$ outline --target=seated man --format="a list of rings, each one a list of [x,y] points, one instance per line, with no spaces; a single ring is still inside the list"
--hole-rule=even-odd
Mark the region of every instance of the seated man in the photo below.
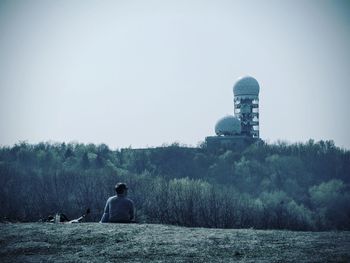
[[[126,183],[118,183],[115,188],[117,195],[111,197],[107,200],[103,215],[101,219],[100,223],[129,223],[134,221],[134,205],[132,200],[126,198],[128,189]]]

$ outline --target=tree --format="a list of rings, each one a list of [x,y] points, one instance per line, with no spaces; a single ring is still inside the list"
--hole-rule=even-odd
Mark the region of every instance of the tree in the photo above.
[[[346,187],[342,181],[337,179],[334,179],[327,182],[322,183],[318,185],[311,187],[309,191],[311,201],[314,207],[318,213],[318,220],[321,227],[331,227],[339,229],[347,229],[350,225],[350,194],[345,191]]]
[[[88,153],[86,152],[85,152],[82,157],[81,164],[82,168],[86,170],[87,169],[90,167],[90,162],[88,157]]]

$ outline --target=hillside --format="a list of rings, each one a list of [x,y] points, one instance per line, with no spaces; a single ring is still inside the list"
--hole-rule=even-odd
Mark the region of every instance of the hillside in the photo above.
[[[315,142],[311,140],[304,144],[268,144],[261,141],[253,144],[244,149],[228,148],[209,148],[205,145],[195,148],[183,147],[177,144],[161,147],[145,149],[130,149],[110,150],[107,145],[51,143],[28,144],[22,143],[9,147],[0,147],[0,222],[35,222],[58,212],[66,214],[70,219],[79,217],[88,207],[92,211],[86,221],[99,222],[107,198],[115,193],[114,187],[117,182],[125,182],[129,188],[128,195],[135,203],[137,221],[141,223],[154,223],[180,225],[190,227],[237,228],[307,230],[350,230],[350,151],[336,147],[332,141],[323,141]]]
[[[302,232],[267,230],[239,229],[219,229],[191,228],[154,224],[102,224],[92,223],[70,224],[28,223],[22,224],[0,224],[0,262],[7,262],[258,262],[350,262],[350,232]]]

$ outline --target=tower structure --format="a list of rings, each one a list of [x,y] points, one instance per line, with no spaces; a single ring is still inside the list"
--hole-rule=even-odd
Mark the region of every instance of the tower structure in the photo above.
[[[238,79],[233,88],[234,98],[234,114],[241,122],[241,134],[253,138],[259,138],[259,91],[260,89],[259,84],[255,78],[248,76]]]

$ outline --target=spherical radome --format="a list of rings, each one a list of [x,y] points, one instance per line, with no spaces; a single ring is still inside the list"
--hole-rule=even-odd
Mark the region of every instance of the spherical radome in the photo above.
[[[240,78],[239,78],[234,85],[233,89],[234,95],[234,96],[251,95],[258,95],[260,89],[259,84],[255,78],[248,76]]]
[[[216,135],[229,135],[227,136],[237,135],[241,133],[241,123],[239,119],[233,116],[229,115],[230,116],[226,116],[218,120],[215,126],[215,131]]]

